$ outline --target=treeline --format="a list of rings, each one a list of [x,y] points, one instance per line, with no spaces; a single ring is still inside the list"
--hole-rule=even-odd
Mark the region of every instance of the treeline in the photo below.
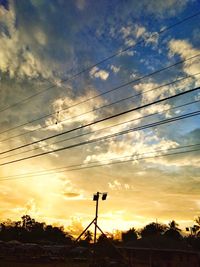
[[[153,222],[147,225],[143,228],[139,230],[132,228],[122,234],[122,243],[128,246],[145,247],[159,248],[178,249],[186,249],[190,248],[195,249],[200,249],[200,234],[199,229],[200,229],[199,225],[195,225],[191,228],[188,228],[188,234],[183,233],[181,229],[179,228],[177,223],[173,220],[167,225],[159,223]]]
[[[105,249],[105,246],[109,246],[109,241],[118,246],[124,246],[161,248],[178,249],[200,249],[200,217],[196,219],[194,226],[188,229],[189,233],[185,235],[174,220],[170,221],[168,225],[154,222],[148,224],[141,229],[137,230],[134,227],[121,233],[121,239],[109,234],[108,237],[100,235],[97,243]],[[20,221],[13,221],[9,220],[0,223],[0,240],[6,242],[14,240],[25,243],[36,243],[45,244],[49,243],[56,244],[63,244],[72,245],[75,240],[70,234],[64,230],[64,227],[60,227],[49,225],[43,222],[39,222],[27,215],[22,216]],[[86,231],[79,243],[80,246],[88,246],[92,243],[93,237],[92,233],[90,231]]]
[[[46,223],[42,222],[38,222],[34,219],[32,218],[28,215],[23,215],[25,216],[22,216],[20,221],[13,221],[9,220],[0,223],[0,240],[5,241],[11,241],[15,240],[20,242],[33,243],[37,243],[48,242],[64,244],[73,242],[72,241],[72,237],[67,233],[64,231],[64,227],[58,227],[50,225],[46,225]]]

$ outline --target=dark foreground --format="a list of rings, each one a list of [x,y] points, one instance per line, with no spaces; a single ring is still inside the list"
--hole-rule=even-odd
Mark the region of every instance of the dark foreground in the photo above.
[[[88,267],[89,265],[90,264],[80,262],[76,262],[70,261],[62,262],[40,263],[39,262],[31,263],[25,262],[27,263],[12,261],[14,260],[7,260],[3,259],[5,260],[0,260],[0,267]]]
[[[42,245],[28,243],[24,244],[15,241],[11,242],[3,243],[0,250],[0,267],[200,267],[200,251],[171,249],[151,248],[143,248],[127,246],[120,246],[114,247],[113,244],[110,248],[105,246],[96,247],[96,249],[92,246],[87,248],[85,247],[78,247],[70,248],[64,245],[52,245],[40,246]],[[93,264],[95,260],[96,264]]]

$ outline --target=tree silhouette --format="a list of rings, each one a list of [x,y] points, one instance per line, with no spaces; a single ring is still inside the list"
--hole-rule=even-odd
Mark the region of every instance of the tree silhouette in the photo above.
[[[173,221],[170,221],[167,227],[167,229],[164,234],[165,237],[176,240],[180,240],[182,237],[182,235],[180,233],[181,231],[182,230],[177,227],[179,226],[178,223],[175,222],[175,220],[171,220]]]
[[[137,240],[137,230],[136,232],[135,228],[131,228],[127,231],[122,233],[122,241],[125,243]]]
[[[29,231],[31,231],[32,226],[35,224],[35,219],[33,219],[28,215],[24,215],[20,218],[22,219],[22,224],[23,228],[24,228]]]
[[[0,224],[0,240],[6,241],[17,240],[23,242],[35,242],[33,243],[47,242],[71,244],[72,242],[72,238],[69,234],[65,232],[63,227],[54,227],[50,225],[47,225],[43,222],[38,222],[34,219],[32,218],[28,215],[24,215],[21,217],[21,221],[14,221],[8,220]]]
[[[54,227],[51,225],[47,225],[45,229],[45,238],[48,240],[52,242],[65,243],[65,239],[66,233],[64,231],[63,227]]]
[[[168,223],[168,228],[173,230],[180,231],[181,231],[181,229],[177,227],[180,225],[174,221],[176,220],[173,220]]]
[[[193,230],[194,235],[199,237],[200,235],[200,216],[198,216],[195,220],[195,221],[197,224],[198,225],[195,224],[192,228],[192,232]]]
[[[21,223],[9,220],[7,220],[1,223],[0,239],[4,241],[17,240],[19,240],[20,236],[21,227]]]
[[[116,253],[115,248],[113,251],[113,245],[125,245],[129,242],[134,241],[131,245],[144,247],[169,248],[180,248],[187,247],[186,244],[195,249],[200,249],[200,216],[195,220],[196,224],[193,226],[195,235],[191,235],[187,237],[182,237],[181,230],[178,226],[178,223],[174,220],[170,221],[167,226],[163,224],[153,222],[148,224],[139,231],[137,231],[134,227],[122,233],[122,240],[121,244],[118,237],[115,241],[112,235],[108,234],[99,236],[97,244],[95,246],[99,252],[104,253],[103,255],[107,253],[114,255]],[[0,240],[7,242],[8,241],[15,240],[26,243],[51,244],[53,245],[58,244],[66,244],[71,245],[73,242],[73,238],[69,234],[65,232],[63,227],[58,227],[50,225],[47,225],[43,222],[39,222],[27,215],[23,215],[20,221],[7,220],[0,223]],[[80,241],[78,245],[83,245],[89,248],[92,245],[89,245],[92,239],[92,233],[87,231],[84,237],[85,239]],[[141,238],[137,238],[140,233]]]
[[[165,225],[158,223],[153,222],[149,224],[144,227],[140,232],[140,234],[142,238],[151,237],[155,237],[159,236],[164,233],[166,229],[166,225]]]
[[[88,230],[87,232],[86,230],[84,237],[85,237],[85,241],[88,243],[90,243],[92,240],[92,236],[93,236],[92,232]]]

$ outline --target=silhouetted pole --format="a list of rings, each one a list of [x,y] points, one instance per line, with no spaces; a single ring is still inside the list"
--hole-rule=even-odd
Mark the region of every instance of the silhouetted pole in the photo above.
[[[96,206],[95,217],[90,223],[84,230],[77,238],[75,241],[74,247],[73,245],[69,250],[73,249],[78,243],[77,243],[83,235],[94,222],[95,226],[94,241],[94,244],[96,244],[97,238],[96,239],[97,233],[97,228],[101,233],[112,246],[116,251],[123,259],[123,261],[127,264],[128,264],[127,260],[124,256],[107,237],[102,230],[97,224],[98,214],[99,200],[99,196],[102,195],[102,199],[103,201],[106,200],[107,196],[107,194],[106,192],[102,193],[100,192],[98,192],[93,195],[93,201],[96,201]],[[94,265],[91,266],[96,266],[96,249],[94,245],[93,263]],[[129,266],[131,265],[126,265]]]
[[[107,196],[107,193],[106,192],[102,193],[100,192],[98,192],[94,194],[93,197],[93,201],[96,201],[96,209],[94,222],[95,226],[94,235],[94,244],[95,244],[97,240],[96,235],[97,237],[97,227],[98,229],[97,225],[98,215],[99,199],[99,196],[102,195],[102,200],[106,200]]]
[[[97,192],[96,197],[96,201],[95,199],[96,203],[96,207],[95,218],[95,223],[94,238],[94,244],[96,244],[96,240],[97,228],[98,212],[99,198],[99,192]]]

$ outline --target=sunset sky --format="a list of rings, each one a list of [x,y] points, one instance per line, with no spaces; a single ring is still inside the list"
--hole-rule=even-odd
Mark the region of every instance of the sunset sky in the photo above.
[[[200,216],[200,92],[198,88],[200,84],[200,2],[196,0],[172,0],[168,1],[154,0],[98,0],[15,0],[11,1],[0,0],[0,191],[0,220],[8,219],[19,220],[23,214],[28,214],[38,220],[63,225],[73,233],[78,232],[94,218],[95,205],[91,196],[97,191],[108,192],[108,200],[100,202],[99,226],[106,231],[111,231],[133,227],[139,228],[150,222],[155,221],[166,223],[174,218],[182,228],[193,225],[195,217]],[[169,99],[154,103],[165,98]]]

